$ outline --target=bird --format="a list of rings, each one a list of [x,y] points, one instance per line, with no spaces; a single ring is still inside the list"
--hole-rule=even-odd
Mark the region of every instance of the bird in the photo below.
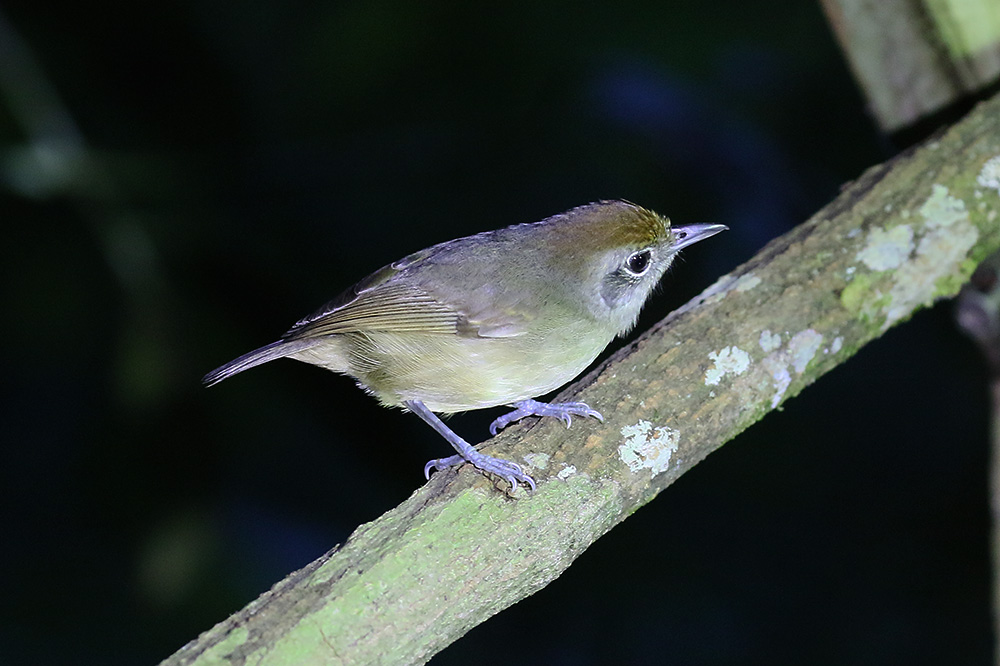
[[[297,359],[348,376],[386,407],[401,407],[419,416],[451,444],[456,454],[427,462],[424,474],[471,463],[477,470],[536,490],[535,480],[517,463],[484,454],[449,428],[438,415],[509,405],[515,409],[492,422],[491,434],[527,416],[557,417],[569,427],[574,416],[603,420],[603,416],[584,402],[548,403],[535,400],[572,380],[589,366],[614,338],[626,334],[635,326],[640,310],[681,249],[729,228],[720,224],[673,226],[668,218],[625,200],[601,200],[531,223],[518,224],[432,245],[379,269],[292,326],[278,340],[243,355],[205,375],[202,382],[209,387],[243,371],[279,358]]]

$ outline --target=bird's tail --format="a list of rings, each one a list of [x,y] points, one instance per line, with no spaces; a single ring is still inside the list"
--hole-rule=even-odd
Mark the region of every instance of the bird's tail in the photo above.
[[[212,386],[230,377],[243,371],[270,361],[288,356],[315,344],[315,340],[305,339],[301,340],[281,340],[277,341],[245,354],[234,360],[210,372],[203,377],[202,381],[205,386]]]

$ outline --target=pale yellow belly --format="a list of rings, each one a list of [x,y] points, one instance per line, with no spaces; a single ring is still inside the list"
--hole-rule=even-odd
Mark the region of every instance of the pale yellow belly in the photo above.
[[[427,334],[369,333],[350,335],[350,339],[338,339],[338,353],[347,359],[348,368],[328,367],[354,377],[384,404],[397,407],[407,400],[420,400],[434,412],[447,413],[498,406],[542,395],[565,384],[582,372],[606,346],[611,337],[574,335],[570,330],[560,335],[549,335],[544,338],[525,336],[502,338],[482,338]],[[313,356],[321,350],[313,348]]]

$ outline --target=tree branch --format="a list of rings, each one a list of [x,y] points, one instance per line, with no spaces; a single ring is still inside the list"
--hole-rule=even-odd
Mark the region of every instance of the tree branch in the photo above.
[[[821,0],[821,4],[859,84],[869,102],[871,111],[884,132],[898,131],[995,82],[1000,72],[1000,14],[996,10],[995,0],[943,0],[932,2],[870,2],[866,0]]]
[[[346,543],[277,584],[274,588],[167,659],[163,664],[421,663],[485,619],[547,585],[596,540],[721,445],[922,306],[956,293],[978,262],[1000,246],[1000,98],[994,98],[931,143],[869,170],[813,218],[780,238],[572,386],[563,396],[586,401],[605,414],[606,423],[578,422],[570,431],[550,419],[513,427],[484,446],[493,455],[526,461],[539,486],[536,493],[508,496],[472,469],[439,473],[401,505],[355,531]]]

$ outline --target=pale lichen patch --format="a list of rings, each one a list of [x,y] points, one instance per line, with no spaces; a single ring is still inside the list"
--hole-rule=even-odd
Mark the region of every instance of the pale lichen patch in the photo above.
[[[947,286],[957,281],[963,281],[970,270],[965,260],[969,251],[975,244],[979,236],[978,230],[970,221],[964,202],[950,194],[944,185],[934,184],[930,196],[920,209],[920,213],[926,220],[927,231],[917,245],[915,257],[897,270],[886,312],[885,328],[909,314],[918,305],[928,303],[939,293],[939,285]]]
[[[774,351],[762,360],[761,364],[770,377],[774,392],[771,399],[771,408],[775,408],[780,404],[792,382],[793,378],[789,368],[794,369],[796,373],[801,375],[820,349],[824,337],[813,329],[807,329],[792,336],[785,347]]]
[[[761,332],[759,340],[759,345],[764,352],[768,353],[780,347],[781,343],[781,335],[773,333],[770,330],[766,329]]]
[[[774,409],[779,405],[792,381],[792,378],[785,365],[784,359],[779,354],[775,354],[766,358],[763,363],[765,367],[770,374],[773,382],[774,392],[771,402],[771,408]]]
[[[808,364],[815,356],[823,340],[823,336],[813,329],[807,329],[799,333],[792,337],[788,344],[788,350],[791,364],[798,374],[802,374],[805,370]]]
[[[572,465],[566,465],[555,475],[561,480],[565,480],[577,473],[577,468]]]
[[[907,225],[899,225],[889,229],[875,228],[870,233],[865,247],[857,253],[856,259],[863,262],[870,269],[874,271],[882,271],[897,268],[905,261],[914,248],[913,239],[914,233],[911,227]]]
[[[842,348],[843,344],[843,337],[839,336],[833,340],[831,347],[831,353],[835,354],[839,352]]]
[[[957,223],[968,220],[968,214],[964,202],[950,194],[946,186],[936,183],[932,187],[932,193],[918,211],[926,220],[926,226],[930,228],[941,227],[950,227]]]
[[[706,371],[705,381],[706,385],[718,385],[722,378],[728,374],[740,375],[745,372],[751,363],[751,358],[748,353],[734,346],[728,346],[717,352],[710,352],[709,357],[713,362],[713,367]]]
[[[986,161],[979,173],[977,177],[977,182],[980,186],[996,190],[1000,193],[1000,154]]]
[[[967,279],[975,267],[967,255],[979,238],[979,231],[972,223],[964,201],[950,194],[948,188],[940,184],[933,184],[931,193],[917,211],[923,219],[922,226],[914,225],[918,235],[908,225],[899,225],[888,230],[876,229],[871,232],[866,245],[856,256],[874,273],[856,273],[840,294],[841,303],[849,311],[863,321],[879,322],[883,330],[912,313],[918,306],[931,303],[936,297],[953,294]],[[983,168],[987,175],[980,174],[987,183],[991,181],[990,170]],[[899,212],[901,217],[910,217],[908,209]],[[995,168],[1000,169],[1000,158]]]
[[[547,469],[550,459],[550,455],[548,454],[537,452],[529,453],[523,456],[523,459],[532,467],[541,470]]]
[[[618,448],[619,458],[635,473],[647,468],[652,471],[654,477],[668,468],[672,456],[679,446],[680,432],[668,427],[654,427],[649,421],[641,420],[635,424],[622,427],[620,431],[625,440]]]

